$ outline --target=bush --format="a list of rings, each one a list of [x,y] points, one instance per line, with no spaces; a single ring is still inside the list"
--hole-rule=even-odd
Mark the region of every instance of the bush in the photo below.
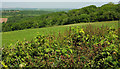
[[[99,28],[92,28],[92,26],[90,25],[85,28],[73,27],[66,31],[64,32],[66,33],[62,34],[59,32],[58,36],[53,35],[43,36],[45,35],[40,35],[38,34],[33,40],[29,41],[19,41],[14,45],[10,45],[7,47],[5,47],[3,48],[2,59],[3,57],[2,62],[4,67],[54,67],[62,67],[85,68],[107,68],[111,67],[112,68],[119,67],[119,50],[118,46],[120,45],[117,34],[117,30],[112,28],[103,27]],[[104,58],[104,62],[102,61]],[[105,66],[107,67],[104,67]]]

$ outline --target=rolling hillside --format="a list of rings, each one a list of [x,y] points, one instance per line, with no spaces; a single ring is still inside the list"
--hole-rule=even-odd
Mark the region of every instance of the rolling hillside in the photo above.
[[[52,34],[56,34],[56,35],[60,32],[58,31],[63,32],[71,26],[75,26],[84,27],[90,24],[94,26],[95,27],[101,27],[102,25],[110,27],[112,26],[116,28],[118,28],[118,21],[107,21],[105,22],[100,22],[86,23],[82,23],[72,24],[59,26],[49,27],[42,28],[28,29],[16,31],[4,32],[2,32],[2,42],[3,46],[9,45],[10,43],[14,44],[17,40],[19,40],[23,41],[24,39],[29,40],[33,39],[37,34],[39,31],[39,34],[47,35]]]

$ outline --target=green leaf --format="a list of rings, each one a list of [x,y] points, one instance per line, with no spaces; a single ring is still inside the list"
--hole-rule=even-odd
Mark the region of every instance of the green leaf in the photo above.
[[[64,53],[68,51],[65,49],[62,50],[63,54]]]
[[[56,50],[56,52],[60,52],[60,50]]]
[[[73,53],[72,49],[69,49],[71,53]]]
[[[48,56],[48,54],[45,54],[45,56]]]
[[[78,39],[79,38],[82,36],[78,35]]]
[[[44,51],[48,52],[52,51],[48,48]]]
[[[109,56],[105,59],[108,61],[112,61],[113,57],[112,59],[112,56]]]

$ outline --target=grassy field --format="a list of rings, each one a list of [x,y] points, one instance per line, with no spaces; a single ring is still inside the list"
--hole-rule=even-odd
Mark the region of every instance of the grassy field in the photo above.
[[[2,33],[0,33],[0,47],[2,43]],[[2,24],[0,22],[0,32],[2,29]]]
[[[0,22],[0,31],[2,31],[2,24]]]
[[[46,35],[55,33],[56,36],[60,30],[60,32],[62,32],[67,29],[71,26],[74,26],[85,27],[85,26],[90,24],[94,26],[95,27],[101,27],[102,25],[110,27],[112,26],[116,28],[118,28],[118,21],[107,21],[105,22],[100,22],[86,23],[81,23],[66,25],[58,26],[50,27],[40,28],[32,29],[28,29],[16,31],[4,32],[2,32],[2,45],[5,46],[9,45],[10,43],[14,44],[17,40],[23,41],[25,39],[29,41],[30,40],[34,38],[37,34],[39,31],[39,34],[43,34]]]

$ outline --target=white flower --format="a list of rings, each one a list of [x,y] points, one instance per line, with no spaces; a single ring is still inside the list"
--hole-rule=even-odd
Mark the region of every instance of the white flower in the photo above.
[[[18,66],[20,67],[25,67],[26,65],[27,64],[23,63]]]

